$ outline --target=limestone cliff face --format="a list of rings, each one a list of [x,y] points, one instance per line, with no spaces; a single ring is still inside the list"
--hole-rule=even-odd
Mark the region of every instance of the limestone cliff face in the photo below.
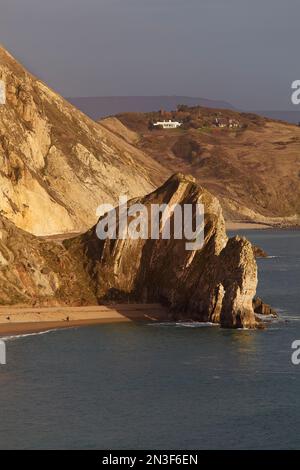
[[[245,238],[237,237],[230,239],[226,236],[224,219],[218,200],[207,191],[196,184],[194,178],[181,175],[174,175],[162,187],[147,196],[130,201],[129,206],[139,201],[147,207],[154,203],[185,204],[199,202],[203,203],[205,208],[205,238],[203,247],[196,251],[186,251],[185,246],[186,240],[129,240],[99,240],[94,227],[82,236],[66,241],[65,245],[72,257],[82,261],[89,276],[98,301],[116,299],[125,300],[129,299],[147,302],[163,302],[170,307],[172,318],[179,319],[191,319],[200,321],[220,323],[222,326],[235,328],[244,327],[252,328],[257,325],[252,303],[256,291],[257,281],[257,267],[251,244]]]
[[[90,287],[89,280],[80,263],[78,264],[59,243],[48,242],[31,235],[18,228],[4,217],[0,215],[0,305],[7,305],[23,304],[30,305],[48,305],[65,304],[73,305],[96,304],[96,299]]]
[[[96,210],[99,204],[117,202],[119,194],[127,194],[131,197],[147,193],[155,188],[148,174],[156,175],[159,171],[159,165],[147,157],[142,152],[101,126],[92,121],[24,69],[6,50],[0,47],[0,79],[5,83],[7,103],[0,105],[0,212],[22,229],[38,235],[47,235],[56,233],[84,231],[97,221]]]

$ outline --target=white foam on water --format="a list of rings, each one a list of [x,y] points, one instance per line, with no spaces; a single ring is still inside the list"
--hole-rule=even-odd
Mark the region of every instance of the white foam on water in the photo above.
[[[273,322],[277,322],[281,320],[280,319],[271,315],[267,315],[259,314],[255,313],[255,316],[260,319],[264,321],[265,322],[269,322],[269,323]]]
[[[191,322],[164,322],[150,323],[146,324],[149,326],[153,326],[160,327],[158,326],[169,327],[174,327],[193,328],[210,327],[215,326],[213,327],[219,326],[218,324],[210,322],[199,322],[193,321],[195,322],[189,321]]]
[[[210,322],[177,322],[176,321],[175,326],[180,327],[196,328],[216,326],[220,326],[218,324]]]
[[[37,332],[28,333],[12,335],[8,336],[0,337],[1,340],[6,341],[10,341],[22,338],[33,336],[37,336],[46,334],[62,330],[61,328],[56,328],[58,329],[53,329]]]

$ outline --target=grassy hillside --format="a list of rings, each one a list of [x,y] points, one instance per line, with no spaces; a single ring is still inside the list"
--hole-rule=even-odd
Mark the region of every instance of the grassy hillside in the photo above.
[[[200,183],[220,198],[227,220],[256,222],[282,226],[300,225],[300,128],[295,125],[269,119],[253,114],[236,112],[231,110],[213,109],[197,107],[189,108],[182,106],[177,111],[152,113],[129,113],[117,115],[118,120],[132,132],[136,133],[139,138],[134,144],[164,166],[170,174],[178,171],[194,175]],[[152,129],[152,122],[164,119],[175,119],[182,122],[182,127],[174,130]],[[124,139],[124,128],[122,133]]]

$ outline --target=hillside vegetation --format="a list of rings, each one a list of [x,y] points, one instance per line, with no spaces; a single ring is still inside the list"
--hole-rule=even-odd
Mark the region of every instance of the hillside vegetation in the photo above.
[[[300,130],[298,126],[279,121],[274,121],[254,114],[240,113],[234,111],[196,107],[191,109],[184,106],[173,112],[143,113],[127,113],[116,116],[123,125],[140,136],[135,145],[167,169],[170,174],[178,171],[195,176],[200,183],[214,194],[221,199],[226,221],[247,221],[282,226],[295,226],[300,224]],[[181,128],[170,130],[152,128],[153,121],[175,119],[183,123]],[[217,119],[225,127],[221,127],[216,124]]]

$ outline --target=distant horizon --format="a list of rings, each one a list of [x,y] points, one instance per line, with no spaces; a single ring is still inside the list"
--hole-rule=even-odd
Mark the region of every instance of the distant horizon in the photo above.
[[[201,99],[211,101],[219,101],[224,103],[228,103],[231,107],[237,111],[244,112],[266,111],[271,112],[275,112],[279,111],[281,112],[300,113],[300,108],[294,107],[294,109],[275,108],[273,109],[270,108],[266,109],[262,108],[258,109],[246,109],[238,108],[228,101],[228,100],[220,98],[211,98],[200,96],[192,96],[187,94],[179,95],[168,95],[164,94],[150,95],[144,94],[146,95],[128,95],[124,94],[114,95],[104,95],[98,94],[100,95],[84,95],[72,96],[62,95],[66,99],[83,99],[106,98],[154,98],[167,97],[178,98]]]
[[[222,103],[222,109],[226,104],[231,109],[242,112],[264,112],[264,111],[272,113],[272,112],[300,113],[300,105],[296,106],[292,104],[291,99],[292,91],[291,86],[288,90],[289,104],[286,108],[274,107],[264,107],[258,108],[239,106],[237,105],[235,99],[231,102],[229,99],[222,97],[213,97],[202,94],[195,95],[186,93],[164,93],[152,94],[148,93],[142,94],[128,94],[124,93],[114,94],[79,94],[75,95],[60,92],[57,88],[50,84],[46,78],[42,78],[42,74],[32,71],[31,67],[27,65],[25,61],[16,56],[5,44],[0,42],[0,46],[2,47],[27,69],[31,73],[36,76],[37,79],[41,80],[66,99],[68,100],[85,99],[109,98],[113,99],[120,98],[180,98],[194,100],[201,100],[211,102],[217,102]]]

